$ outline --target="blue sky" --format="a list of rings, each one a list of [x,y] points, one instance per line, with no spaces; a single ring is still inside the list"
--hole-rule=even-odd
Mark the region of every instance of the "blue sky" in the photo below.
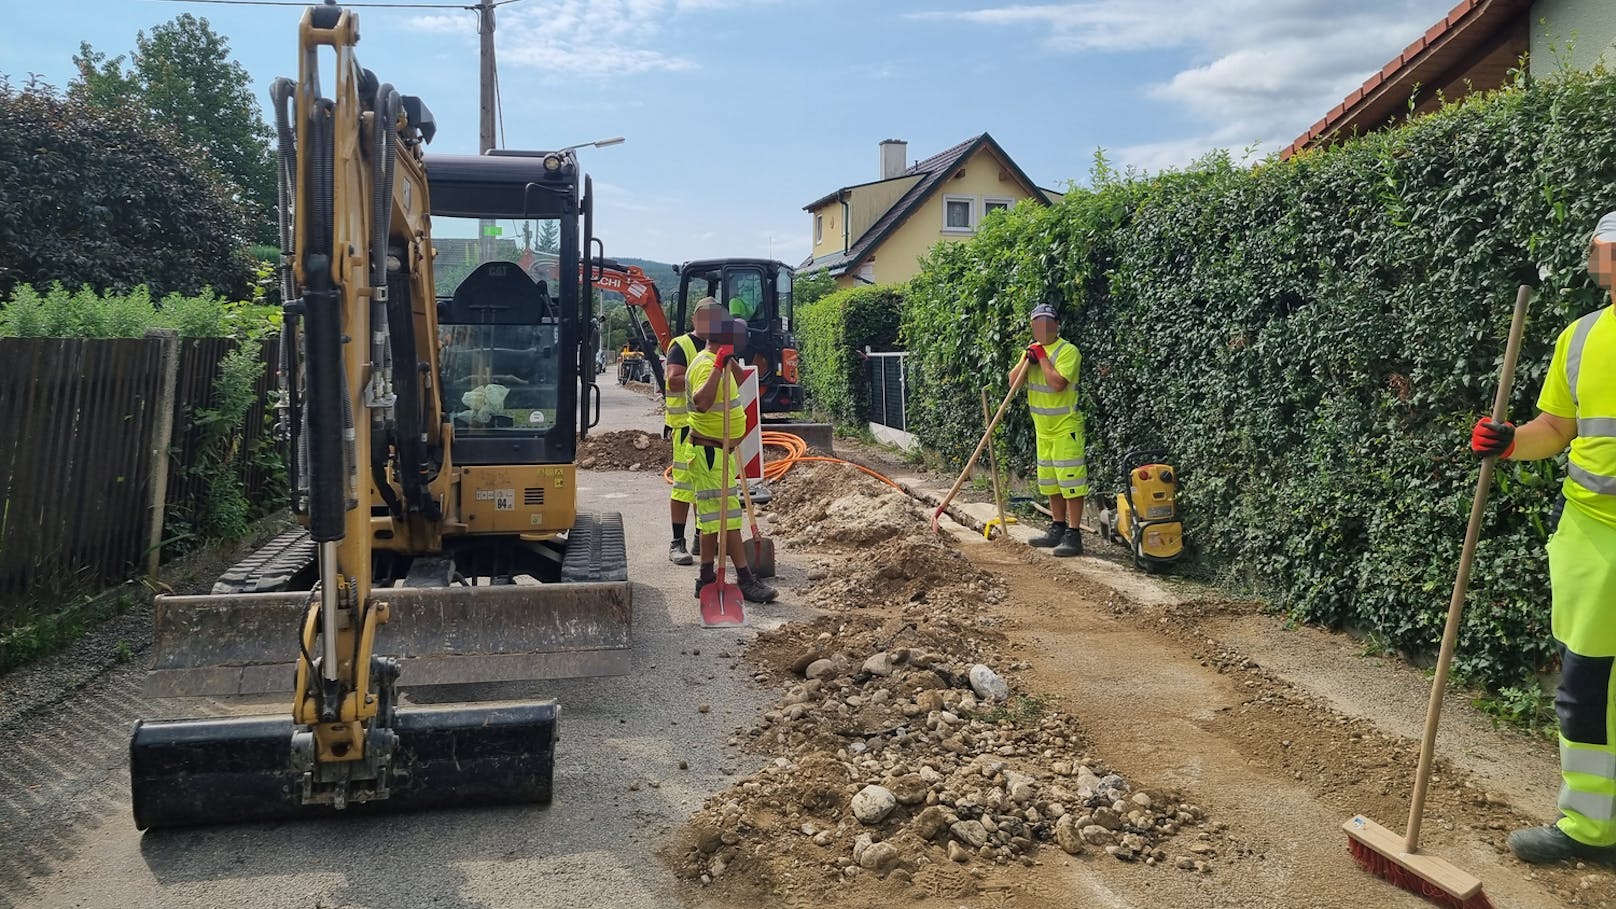
[[[600,193],[596,227],[610,254],[676,261],[704,256],[770,254],[794,263],[807,255],[810,223],[801,206],[839,186],[876,178],[880,139],[904,138],[912,158],[924,157],[977,133],[990,131],[1035,181],[1055,189],[1086,178],[1095,148],[1105,147],[1115,163],[1152,169],[1184,163],[1213,147],[1280,149],[1447,11],[1453,0],[1094,0],[1014,3],[973,0],[523,0],[501,8],[497,18],[506,147],[547,148],[621,134],[625,145],[581,153]],[[0,70],[16,80],[34,72],[60,87],[72,77],[71,55],[83,39],[113,55],[130,49],[136,32],[188,10],[210,19],[260,86],[294,71],[298,9],[129,0],[65,0],[14,5],[0,43]],[[422,95],[440,123],[433,151],[476,151],[477,52],[475,15],[461,10],[361,9],[360,62],[407,93]]]

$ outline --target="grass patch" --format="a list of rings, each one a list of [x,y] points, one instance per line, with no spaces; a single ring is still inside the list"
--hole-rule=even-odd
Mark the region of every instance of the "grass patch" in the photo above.
[[[0,633],[0,672],[5,672],[62,650],[81,638],[93,627],[115,616],[124,614],[136,607],[146,592],[131,582],[113,589],[92,593],[81,591],[66,592],[58,591],[35,598],[26,611],[11,627]]]
[[[1536,685],[1504,687],[1494,694],[1483,695],[1473,700],[1472,704],[1492,719],[1495,728],[1506,726],[1515,728],[1533,737],[1553,740],[1559,732],[1551,695]]]
[[[995,708],[984,716],[984,720],[995,724],[1007,722],[1014,726],[1023,727],[1036,725],[1047,715],[1054,701],[1049,695],[1035,694],[1013,696],[1009,701]]]

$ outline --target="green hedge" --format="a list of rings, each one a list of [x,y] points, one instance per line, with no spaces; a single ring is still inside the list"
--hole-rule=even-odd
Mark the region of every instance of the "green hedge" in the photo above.
[[[862,352],[866,347],[879,351],[891,350],[897,339],[903,301],[901,286],[867,286],[837,291],[798,309],[795,332],[801,352],[801,380],[808,406],[840,423],[861,426],[868,421],[868,386]]]
[[[1426,652],[1439,636],[1477,467],[1465,446],[1470,423],[1489,408],[1516,286],[1541,275],[1511,409],[1515,419],[1530,418],[1558,331],[1605,300],[1585,271],[1587,237],[1599,214],[1616,206],[1616,80],[1603,73],[1514,86],[1333,149],[1242,169],[1215,155],[1182,173],[1120,178],[1099,161],[1093,186],[1050,208],[1024,207],[987,220],[975,240],[934,249],[908,293],[902,337],[912,356],[910,429],[947,456],[961,460],[979,437],[978,388],[985,382],[1002,395],[1006,371],[1027,342],[1026,312],[1049,287],[1069,300],[1063,331],[1085,354],[1080,392],[1088,423],[1090,469],[1099,490],[1118,487],[1122,453],[1133,447],[1166,445],[1181,468],[1189,538],[1206,566],[1261,592],[1298,619],[1368,629],[1395,647]],[[1556,464],[1505,466],[1482,540],[1461,644],[1460,669],[1472,681],[1502,687],[1552,664],[1544,542],[1558,486]],[[1014,410],[1005,441],[1022,464],[1031,464],[1031,427],[1024,408]]]

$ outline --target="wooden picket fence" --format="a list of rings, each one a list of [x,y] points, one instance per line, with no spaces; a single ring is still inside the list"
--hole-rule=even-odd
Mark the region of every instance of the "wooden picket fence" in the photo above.
[[[30,591],[75,589],[117,583],[138,572],[161,539],[164,512],[191,513],[202,490],[196,469],[200,437],[191,415],[210,404],[221,361],[237,344],[231,339],[183,339],[156,335],[141,339],[0,338],[0,630],[21,614]],[[261,352],[267,367],[259,379],[257,401],[241,429],[240,450],[251,451],[268,433],[266,408],[273,379],[277,344],[268,341]],[[263,492],[271,478],[249,458],[239,458],[249,497]]]

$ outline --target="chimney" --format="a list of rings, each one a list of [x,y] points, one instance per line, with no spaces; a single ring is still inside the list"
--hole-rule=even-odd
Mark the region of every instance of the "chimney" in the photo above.
[[[885,180],[900,176],[906,171],[907,145],[906,141],[897,139],[887,139],[880,143],[881,164],[880,179]]]

